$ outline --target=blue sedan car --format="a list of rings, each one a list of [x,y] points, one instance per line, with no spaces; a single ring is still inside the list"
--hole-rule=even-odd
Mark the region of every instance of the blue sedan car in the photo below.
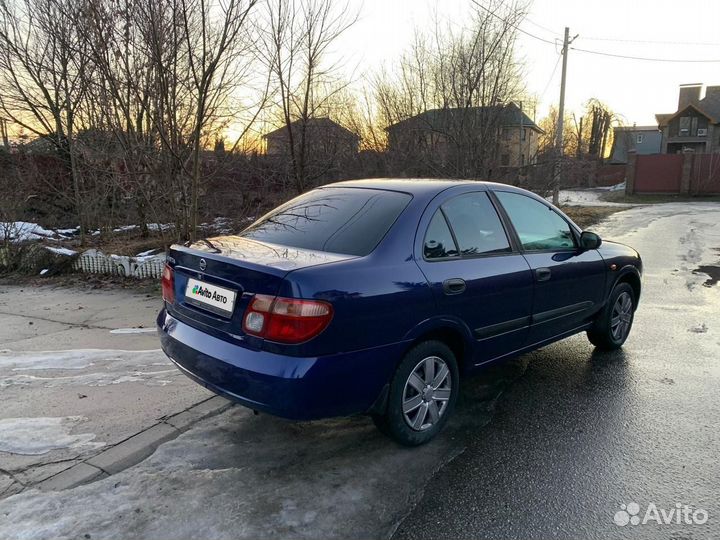
[[[239,234],[208,239],[170,249],[162,281],[164,306],[157,319],[163,350],[184,373],[207,388],[252,409],[291,419],[305,420],[362,413],[370,414],[379,428],[405,446],[427,442],[442,429],[456,404],[459,379],[495,361],[514,356],[583,331],[599,349],[619,349],[628,336],[641,292],[641,259],[635,250],[580,229],[567,216],[540,197],[522,189],[494,183],[429,180],[363,180],[331,184],[303,194],[266,214]]]

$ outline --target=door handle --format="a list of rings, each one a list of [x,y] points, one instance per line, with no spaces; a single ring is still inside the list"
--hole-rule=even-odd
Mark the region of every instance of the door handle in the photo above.
[[[459,294],[463,293],[466,289],[466,283],[463,279],[459,278],[451,278],[453,279],[448,279],[443,282],[443,290],[446,295],[452,295]]]
[[[538,282],[547,281],[551,278],[551,272],[550,268],[542,267],[544,268],[537,268],[535,271],[536,278]]]

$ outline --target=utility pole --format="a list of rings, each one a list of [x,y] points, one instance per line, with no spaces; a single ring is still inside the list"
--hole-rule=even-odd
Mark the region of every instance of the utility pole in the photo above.
[[[563,152],[564,104],[565,106],[565,92],[566,84],[567,62],[569,46],[579,35],[574,36],[570,41],[569,34],[569,27],[565,27],[562,54],[563,55],[561,81],[560,96],[558,111],[558,121],[556,139],[556,158],[553,187],[553,204],[557,205],[559,202],[559,190]]]

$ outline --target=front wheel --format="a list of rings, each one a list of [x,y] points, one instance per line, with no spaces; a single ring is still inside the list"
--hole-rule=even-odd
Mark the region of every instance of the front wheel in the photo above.
[[[592,328],[587,331],[588,340],[599,349],[608,350],[614,350],[620,348],[628,337],[633,324],[636,302],[634,291],[628,283],[621,283],[616,285],[611,294],[606,308],[599,315]]]
[[[416,446],[429,441],[443,428],[455,406],[459,385],[459,372],[454,354],[444,343],[432,340],[421,343],[407,353],[398,367],[390,385],[386,414],[372,417],[378,428],[399,443],[408,446]]]

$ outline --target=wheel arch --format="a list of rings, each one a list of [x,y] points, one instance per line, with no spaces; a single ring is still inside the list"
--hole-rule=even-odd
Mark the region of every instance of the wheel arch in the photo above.
[[[623,269],[613,285],[613,288],[621,283],[626,283],[630,285],[633,290],[635,298],[635,309],[637,309],[642,290],[642,286],[640,276],[637,270],[631,266],[623,268]]]
[[[450,317],[438,317],[423,321],[405,335],[404,340],[407,344],[402,353],[397,357],[393,371],[393,375],[407,353],[419,344],[426,341],[437,340],[448,346],[455,356],[460,376],[472,365],[472,339],[469,328],[458,319]],[[390,383],[388,382],[384,386],[368,412],[373,415],[382,414],[386,411]]]
[[[406,337],[408,345],[402,356],[421,342],[435,340],[442,342],[449,347],[455,356],[461,375],[472,363],[472,347],[473,341],[469,328],[461,321],[455,318],[441,317],[424,321],[414,328]]]

